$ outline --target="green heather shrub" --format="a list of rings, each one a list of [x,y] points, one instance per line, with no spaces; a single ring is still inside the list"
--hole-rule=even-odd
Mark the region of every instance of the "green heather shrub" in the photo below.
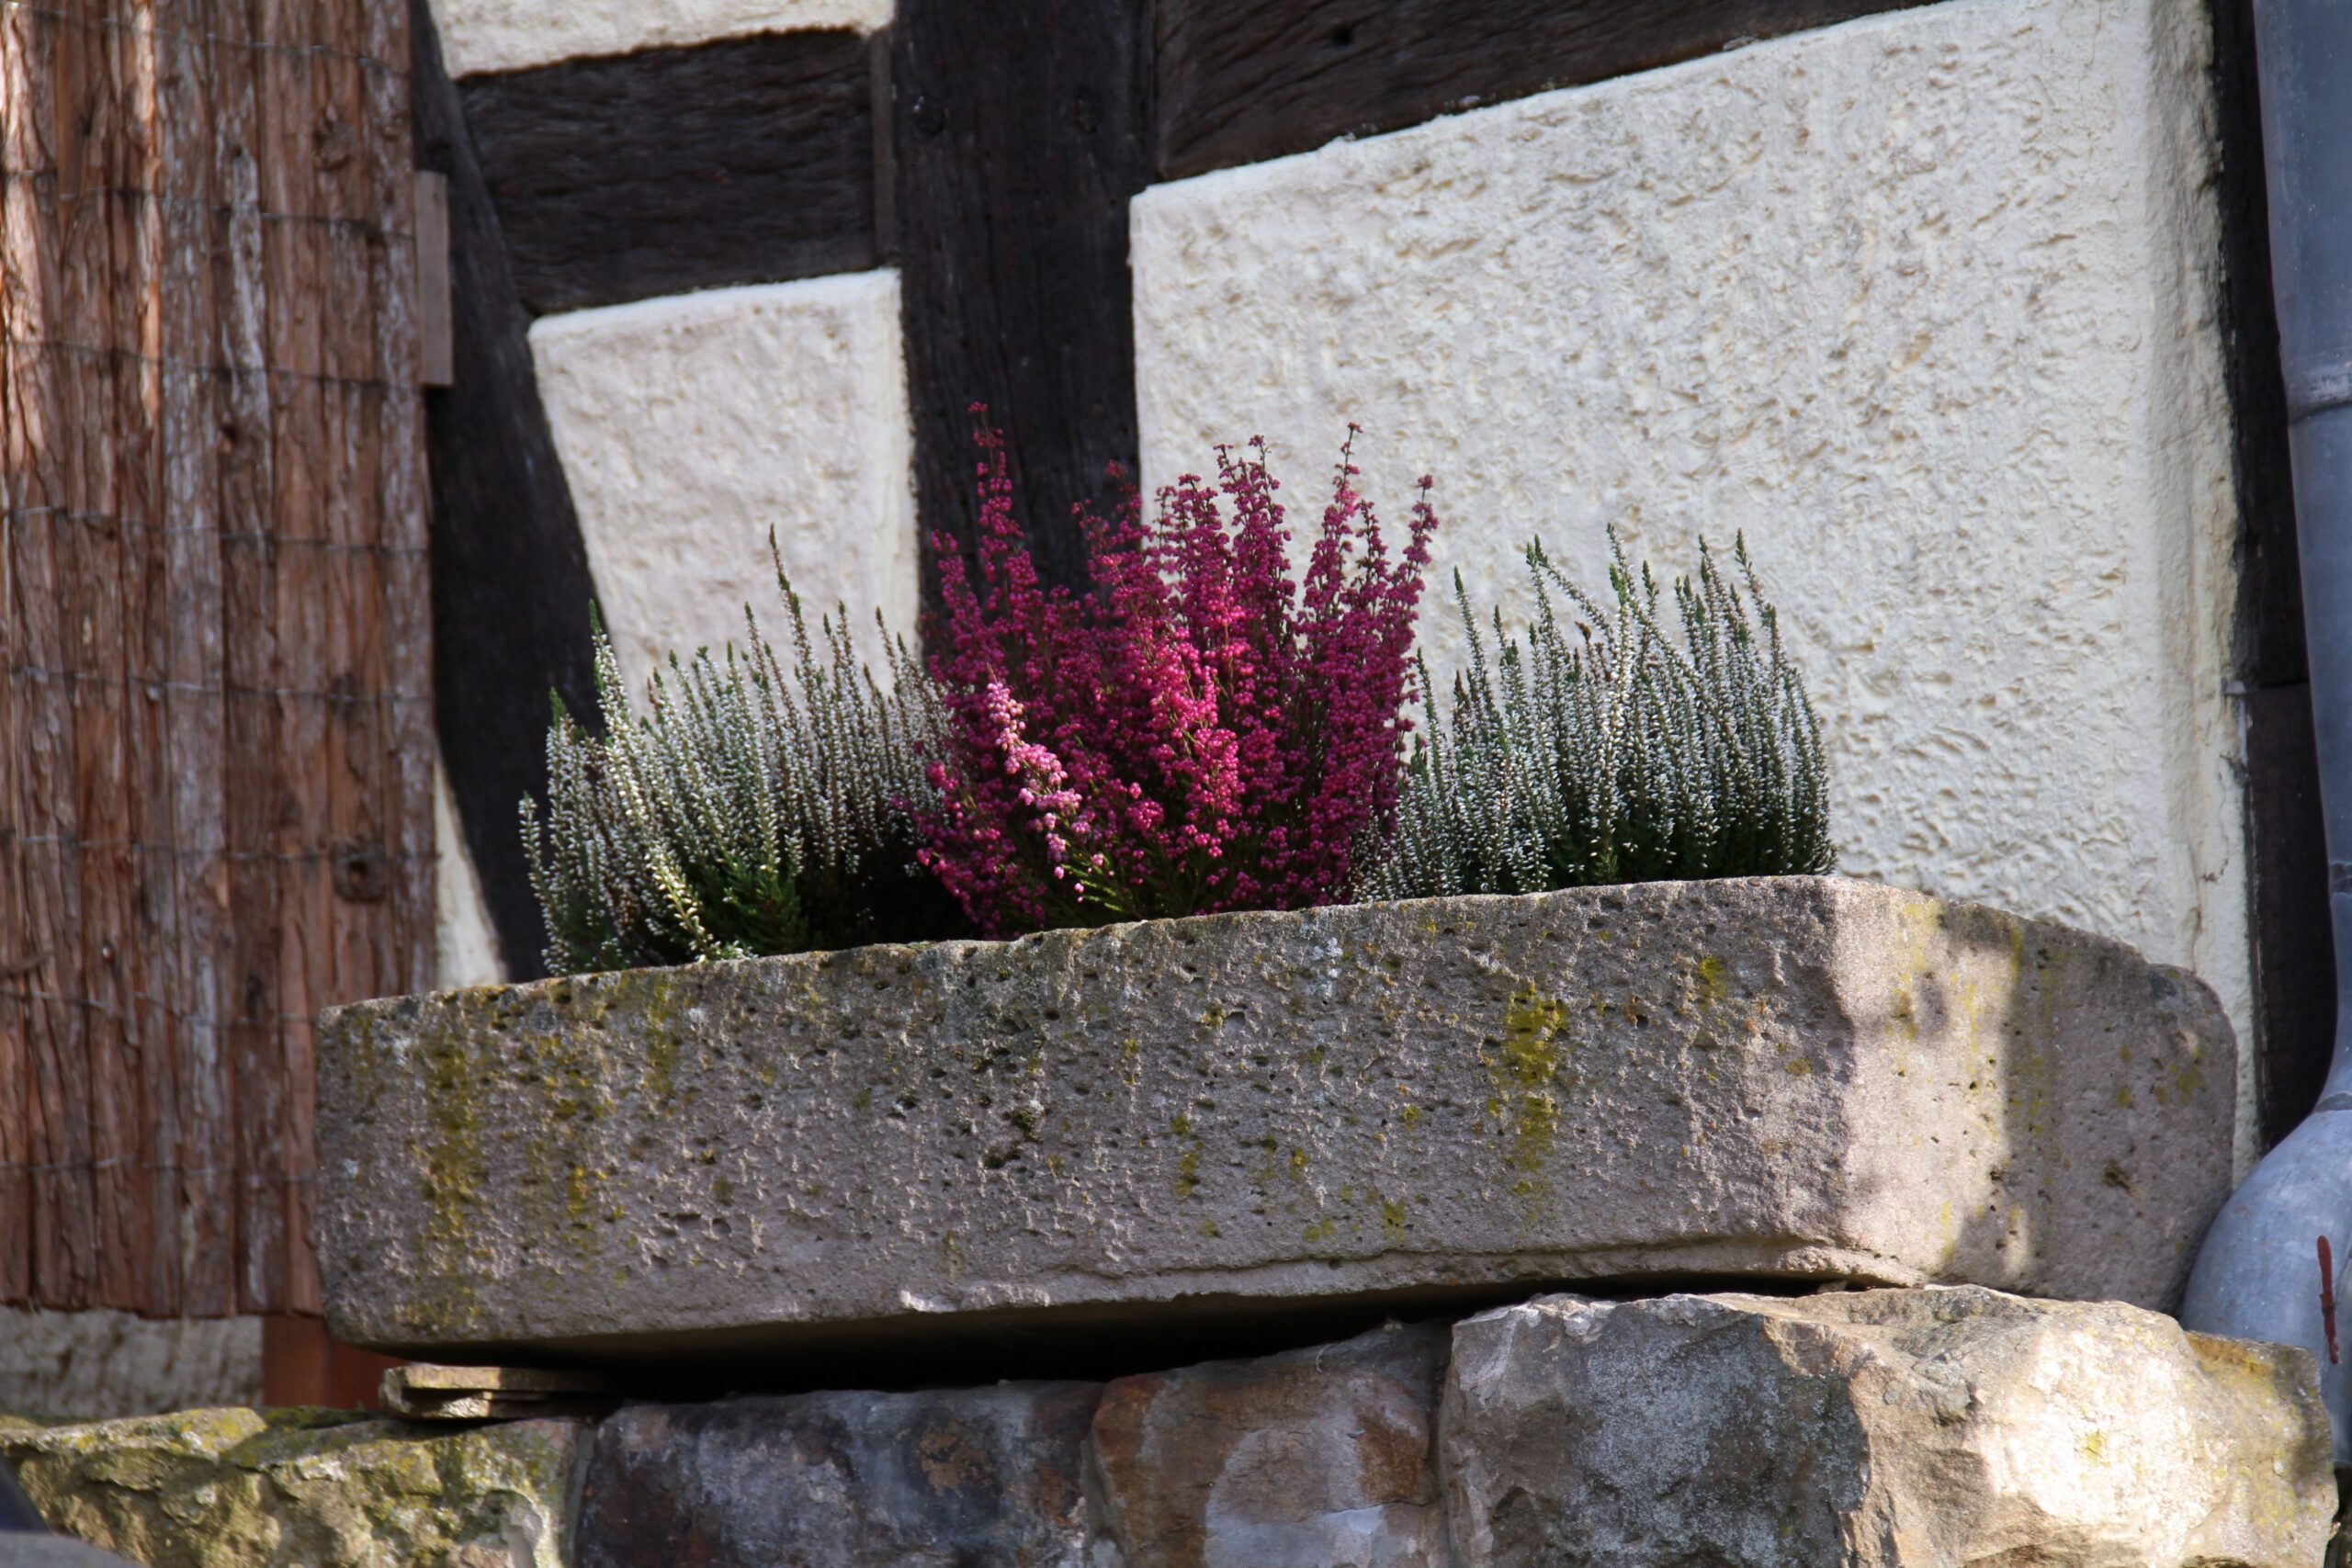
[[[1819,724],[1779,637],[1776,614],[1758,588],[1743,540],[1735,545],[1736,581],[1702,544],[1698,581],[1678,580],[1672,587],[1680,640],[1664,628],[1659,588],[1645,567],[1635,574],[1611,529],[1611,604],[1600,604],[1563,575],[1535,543],[1525,556],[1538,607],[1524,648],[1492,619],[1498,657],[1491,663],[1458,573],[1455,591],[1469,629],[1470,662],[1443,705],[1422,668],[1430,720],[1414,750],[1389,852],[1363,882],[1364,894],[1380,898],[1528,892],[1594,884],[1823,872],[1833,866]],[[1573,631],[1554,610],[1555,587],[1572,608]]]
[[[778,558],[776,572],[792,626],[793,659],[787,671],[747,607],[747,649],[675,657],[653,680],[646,711],[633,715],[608,637],[595,631],[599,730],[584,728],[559,705],[548,740],[550,793],[544,822],[531,801],[522,803],[524,838],[548,932],[546,964],[560,974],[944,937],[966,931],[960,912],[933,875],[917,865],[912,810],[936,803],[924,766],[941,753],[943,714],[934,685],[905,644],[884,630],[893,690],[884,693],[851,646],[846,612],[820,622],[821,659]]]

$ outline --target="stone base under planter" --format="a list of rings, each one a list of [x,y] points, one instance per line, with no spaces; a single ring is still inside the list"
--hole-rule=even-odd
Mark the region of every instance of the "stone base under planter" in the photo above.
[[[1562,1282],[1759,1280],[1982,1283],[2039,1295],[2169,1305],[2229,1181],[2234,1046],[2216,1001],[2196,979],[2076,931],[1839,878],[1788,878],[1649,886],[1158,922],[990,943],[896,947],[572,979],[368,1004],[330,1014],[321,1043],[319,1233],[331,1324],[345,1341],[445,1359],[781,1352],[1125,1327],[1144,1337],[1259,1313],[1433,1307]]]
[[[1971,1288],[1826,1293],[1808,1297],[1685,1296],[1611,1303],[1549,1297],[1446,1325],[1385,1328],[1347,1343],[1092,1383],[1067,1381],[910,1393],[820,1393],[628,1404],[597,1426],[545,1420],[463,1431],[369,1421],[311,1430],[236,1412],[74,1428],[0,1430],[0,1447],[51,1516],[162,1568],[336,1568],[394,1561],[434,1568],[542,1568],[563,1540],[578,1568],[888,1568],[947,1562],[1101,1568],[1629,1568],[1701,1561],[1730,1568],[2030,1562],[2044,1568],[2315,1568],[2336,1506],[2329,1433],[2309,1353],[2185,1336],[2168,1318],[2116,1303],[2043,1303]]]
[[[537,1420],[486,1427],[420,1426],[319,1410],[258,1411],[230,1407],[88,1424],[0,1418],[0,1452],[53,1528],[157,1568],[567,1568],[591,1427],[577,1420]],[[0,1535],[0,1564],[13,1563],[15,1537]]]

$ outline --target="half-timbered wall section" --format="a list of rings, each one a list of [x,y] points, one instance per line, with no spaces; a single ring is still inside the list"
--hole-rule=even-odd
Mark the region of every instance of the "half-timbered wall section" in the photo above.
[[[1591,572],[1606,524],[1662,565],[1742,529],[1781,601],[1831,728],[1835,800],[1849,868],[2086,923],[2211,979],[2265,1066],[2240,1084],[2245,1152],[2308,1105],[2329,1037],[2310,753],[2245,0],[1113,0],[981,6],[953,0],[700,0],[553,10],[522,0],[435,0],[484,200],[476,243],[497,247],[527,347],[500,371],[558,459],[510,471],[497,514],[572,518],[551,556],[589,567],[553,615],[577,628],[598,598],[628,668],[734,634],[772,525],[804,591],[908,618],[922,595],[918,541],[969,527],[970,403],[1007,425],[1032,536],[1056,570],[1077,570],[1069,511],[1119,460],[1162,482],[1225,439],[1268,434],[1297,495],[1310,496],[1350,417],[1379,495],[1432,469],[1446,523],[1438,561],[1509,606],[1529,536]],[[515,779],[473,788],[517,737],[445,724],[458,809],[514,966],[538,944],[510,826]],[[498,461],[459,430],[437,464]],[[1460,636],[1440,607],[1426,623],[1442,661]],[[531,713],[550,682],[534,673],[503,707]]]
[[[431,979],[433,728],[406,12],[376,0],[11,0],[0,9],[0,1303],[200,1315],[317,1311],[311,1219],[311,1019],[323,1005],[410,989]]]

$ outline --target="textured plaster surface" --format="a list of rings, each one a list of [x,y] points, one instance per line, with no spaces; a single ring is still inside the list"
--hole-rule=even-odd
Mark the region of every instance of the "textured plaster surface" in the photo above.
[[[1597,585],[1612,522],[1637,558],[1688,570],[1695,535],[1747,534],[1826,724],[1844,870],[2082,924],[2203,975],[2244,1031],[2249,989],[2234,726],[2222,696],[2233,511],[2216,299],[2218,253],[2205,7],[2191,0],[1951,0],[1148,191],[1132,209],[1139,400],[1148,480],[1205,464],[1211,441],[1266,434],[1297,499],[1310,501],[1349,419],[1374,495],[1400,517],[1412,476],[1434,471],[1446,523],[1438,570],[1460,569],[1480,603],[1524,607],[1520,548],[1531,536]],[[1442,669],[1459,657],[1459,621],[1444,593],[1427,632]]]
[[[2132,1563],[2154,1568],[2296,1568],[2324,1556],[2336,1499],[2330,1433],[2310,1351],[2187,1335],[2170,1318],[2111,1302],[2059,1304],[1969,1289],[1828,1293],[1799,1299],[1681,1295],[1617,1303],[1552,1297],[1475,1317],[1455,1327],[1442,1425],[1452,1539],[1461,1568],[1527,1568],[1562,1562],[1610,1568],[1699,1562],[1736,1568],[1834,1562],[1850,1567],[2007,1562],[2080,1568]]]
[[[436,761],[435,774],[435,960],[439,988],[446,989],[498,983],[506,976],[500,944],[490,920],[474,863],[458,822],[446,769]]]
[[[573,57],[622,54],[650,47],[690,45],[729,37],[821,28],[848,28],[868,32],[888,24],[893,13],[892,0],[432,0],[447,64],[452,75],[522,69]]]
[[[616,1356],[1091,1325],[1141,1332],[1184,1311],[1232,1314],[1568,1280],[1695,1276],[1989,1283],[2035,1293],[2170,1304],[2228,1184],[2233,1040],[2210,989],[2074,930],[1838,878],[1671,884],[1162,921],[988,943],[946,942],[650,970],[373,1002],[326,1013],[320,1043],[318,1235],[330,1326],[348,1343],[448,1358],[547,1349]]]
[[[101,1420],[209,1404],[246,1404],[259,1400],[262,1380],[261,1320],[255,1316],[209,1320],[150,1320],[114,1311],[62,1312],[0,1308],[0,1413]]]
[[[539,385],[577,508],[604,614],[629,682],[639,686],[668,654],[741,641],[747,604],[774,639],[784,625],[766,543],[772,527],[809,616],[845,603],[869,656],[878,650],[871,617],[880,608],[896,632],[911,637],[918,596],[910,429],[900,344],[897,272],[888,269],[784,284],[718,290],[539,319],[529,333]]]

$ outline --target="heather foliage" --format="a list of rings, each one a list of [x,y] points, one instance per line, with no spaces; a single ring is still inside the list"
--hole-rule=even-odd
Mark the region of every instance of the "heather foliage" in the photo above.
[[[1466,593],[1455,583],[1470,635],[1470,670],[1455,681],[1450,711],[1440,713],[1432,693],[1430,732],[1416,747],[1390,851],[1363,880],[1363,891],[1377,898],[1523,892],[1592,884],[1828,871],[1833,863],[1819,725],[1780,637],[1775,611],[1759,592],[1743,541],[1735,545],[1736,581],[1702,544],[1698,579],[1673,584],[1680,642],[1664,629],[1660,589],[1645,568],[1636,575],[1611,531],[1611,604],[1600,604],[1559,572],[1536,544],[1526,554],[1538,609],[1524,649],[1492,620],[1499,661],[1490,666]],[[1554,587],[1578,615],[1573,638],[1553,609]]]
[[[932,796],[924,762],[940,754],[943,712],[929,677],[902,642],[888,640],[894,691],[884,693],[851,648],[846,615],[820,622],[821,657],[778,561],[777,575],[791,621],[793,653],[788,671],[747,608],[747,649],[670,662],[653,680],[647,711],[633,716],[609,639],[595,634],[601,734],[585,729],[560,708],[547,742],[551,788],[544,824],[531,801],[521,807],[531,874],[550,933],[545,962],[558,974],[955,935],[963,922],[935,880],[917,865],[912,814]]]
[[[973,569],[942,540],[944,621],[933,662],[947,711],[947,753],[928,768],[933,803],[919,812],[927,864],[987,934],[1250,908],[1300,908],[1343,897],[1359,874],[1359,852],[1389,830],[1400,786],[1414,613],[1436,519],[1423,481],[1401,558],[1392,558],[1345,450],[1301,580],[1291,576],[1284,514],[1260,445],[1219,451],[1216,481],[1188,476],[1162,492],[1150,524],[1133,497],[1111,517],[1084,514],[1092,588],[1083,594],[1043,584],[1012,513],[1010,477],[999,436],[984,431],[978,471],[982,507]]]

